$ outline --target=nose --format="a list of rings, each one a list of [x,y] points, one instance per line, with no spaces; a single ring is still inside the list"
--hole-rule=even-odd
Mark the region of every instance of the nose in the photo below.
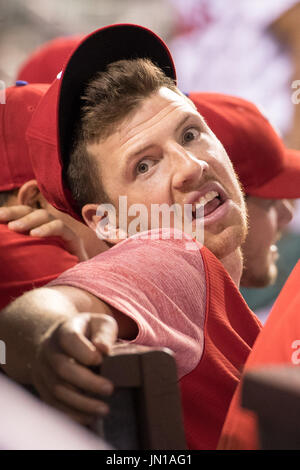
[[[294,210],[293,202],[289,200],[285,199],[281,199],[276,201],[276,205],[278,221],[278,225],[279,229],[281,229],[291,221],[293,217],[295,208]]]
[[[190,188],[194,184],[199,183],[207,171],[209,167],[208,163],[204,160],[198,158],[190,152],[178,145],[173,147],[170,153],[174,167],[173,186],[175,189],[182,190],[187,186]]]

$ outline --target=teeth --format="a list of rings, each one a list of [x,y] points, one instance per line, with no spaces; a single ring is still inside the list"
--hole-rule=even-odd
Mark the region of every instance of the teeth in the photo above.
[[[198,202],[197,202],[193,204],[193,210],[194,212],[197,208],[197,206],[201,205],[203,206],[207,203],[214,199],[214,198],[219,196],[218,192],[214,191],[210,191],[206,193],[205,196],[201,197]]]

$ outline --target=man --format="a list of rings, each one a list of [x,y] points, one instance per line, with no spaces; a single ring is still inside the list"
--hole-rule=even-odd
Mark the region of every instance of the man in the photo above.
[[[197,102],[194,96],[194,100],[198,106],[202,106],[203,114],[214,123],[215,128],[220,133],[224,127],[227,119],[227,126],[230,114],[229,111],[231,108],[231,118],[235,125],[231,132],[226,135],[232,135],[232,132],[236,131],[237,126],[242,127],[243,121],[240,117],[240,113],[234,112],[239,104],[239,112],[242,105],[244,106],[245,122],[249,121],[249,116],[251,116],[257,128],[259,128],[257,122],[261,119],[260,114],[256,108],[248,103],[231,97],[226,97],[219,95],[212,95],[198,94],[198,102],[201,101],[201,105]],[[243,168],[237,159],[239,153],[238,151],[234,152],[236,148],[232,142],[231,144],[231,155],[236,158],[237,167],[241,169],[239,173],[244,186],[248,192],[255,192],[255,186],[247,184],[250,178],[250,173],[248,167],[243,174]],[[278,144],[276,140],[276,134],[269,129],[269,125],[265,124],[266,128],[263,133],[264,141],[269,137],[268,145],[272,144],[274,149]],[[262,145],[262,151],[266,157],[270,155]],[[290,186],[289,191],[297,191],[297,187]],[[249,131],[248,146],[251,142],[252,135]],[[281,157],[281,148],[279,147],[277,154],[278,154],[278,158]],[[98,386],[102,388],[103,384],[99,382]],[[260,155],[256,154],[258,162]],[[239,144],[235,138],[233,142]],[[13,324],[12,326],[12,331],[15,331]],[[224,136],[225,146],[227,143]],[[297,175],[293,175],[294,180]],[[278,186],[276,186],[276,190],[278,191]],[[295,171],[294,167],[291,171]],[[244,143],[245,141],[245,134],[244,137]],[[257,186],[256,191],[258,191]]]
[[[11,323],[27,340],[27,344],[18,342],[19,354],[12,350],[4,370],[17,380],[34,384],[44,399],[85,422],[104,410],[101,401],[84,396],[82,391],[100,393],[96,375],[86,367],[99,364],[116,337],[114,317],[118,324],[119,338],[150,345],[169,346],[175,353],[182,392],[187,440],[190,448],[215,448],[221,426],[241,368],[259,331],[259,324],[242,299],[237,288],[242,268],[240,245],[245,238],[246,220],[243,198],[231,164],[222,146],[209,129],[193,105],[175,86],[173,65],[167,51],[158,38],[147,30],[131,25],[119,25],[97,31],[86,38],[74,52],[64,70],[41,101],[27,133],[34,169],[40,174],[40,188],[55,207],[85,221],[95,232],[102,222],[108,229],[107,246],[116,245],[104,253],[66,273],[53,286],[26,294],[1,313],[0,326]],[[204,242],[211,252],[187,236],[188,244],[181,231],[162,228],[159,219],[146,240],[143,232],[123,241],[121,218],[129,225],[133,220],[133,213],[117,213],[116,225],[104,214],[98,213],[98,204],[109,201],[117,208],[119,195],[127,196],[128,207],[140,202],[150,212],[152,204],[176,205],[178,211],[188,204],[192,206],[192,228],[196,226],[198,213],[195,209],[199,200],[204,206]],[[8,352],[13,342],[9,330],[2,329]],[[25,321],[34,318],[34,328]],[[59,110],[57,123],[53,112]],[[60,131],[57,142],[57,125]]]
[[[263,188],[261,180],[254,182],[254,169],[259,170],[260,161],[264,158],[272,161],[275,168],[274,159],[279,160],[278,166],[281,165],[281,160],[289,155],[284,155],[282,147],[276,134],[268,123],[263,117],[256,107],[245,101],[240,99],[227,96],[214,94],[194,93],[191,96],[199,109],[206,118],[210,125],[223,141],[231,156],[247,194],[255,194],[260,191],[261,194],[272,196],[283,196],[277,191],[280,191],[280,187],[277,174],[276,184],[272,183],[272,173],[259,171],[258,175],[263,178],[268,177],[268,186]],[[240,155],[240,149],[242,145],[238,138],[228,140],[228,136],[238,135],[238,129],[243,130],[243,144],[247,149],[256,144],[256,152],[251,151],[251,154],[256,160],[252,163],[256,166],[243,165]],[[257,270],[264,273],[266,266],[269,273],[270,261],[273,269],[274,262],[272,258],[268,263],[253,264],[252,272],[254,275]],[[298,194],[298,188],[296,184],[281,188],[285,195],[294,196]],[[43,219],[44,215],[39,208],[38,218],[24,222],[26,228],[28,228],[28,221],[34,226],[38,223],[42,223],[48,221]],[[42,204],[46,203],[37,189],[36,182],[30,184],[35,190],[32,202],[38,201]],[[295,161],[289,163],[291,166],[291,182],[297,181],[297,173],[295,173],[297,158],[297,154],[295,154]],[[291,215],[288,209],[280,212],[281,216],[278,220],[282,224],[286,223],[289,219]],[[24,281],[26,277],[23,267],[20,272],[20,258],[18,255],[18,271],[15,275],[14,280],[23,276]],[[267,260],[270,247],[266,242],[265,246],[258,245],[256,249],[264,253]],[[32,87],[26,87],[18,88],[18,93],[22,93],[24,99],[28,95]],[[32,268],[29,262],[32,258],[33,249],[32,247],[27,256],[28,261],[25,263],[26,258],[22,257],[27,268]],[[7,263],[11,271],[14,266],[11,259],[11,253],[3,250],[7,257]],[[252,218],[254,214],[250,213],[250,230],[257,220]],[[274,232],[269,243],[273,241],[272,238],[277,233],[278,225],[274,224]],[[40,285],[47,283],[47,278],[43,275],[40,280]],[[10,97],[8,105],[12,106],[13,99],[12,92],[9,91]],[[19,130],[19,140],[21,136],[21,130],[15,121],[15,128]],[[96,384],[102,392],[103,383],[100,382]],[[13,113],[14,120],[18,119],[19,114]],[[11,329],[14,333],[17,326],[12,324]],[[35,271],[29,272],[31,280]],[[285,208],[284,201],[277,201]],[[49,262],[56,262],[56,259],[49,258]],[[22,244],[26,238],[29,236],[22,236]],[[61,273],[58,271],[52,278],[56,277]],[[258,138],[258,130],[261,134],[261,139]],[[5,134],[5,141],[8,142],[8,136]],[[46,266],[44,264],[41,268],[45,271]],[[266,216],[264,222],[264,228],[266,228]],[[16,240],[14,237],[14,246],[16,249]],[[18,197],[24,192],[22,188]],[[285,160],[285,166],[288,167],[288,162]],[[11,237],[13,234],[7,230]],[[254,122],[251,127],[249,122]],[[247,241],[245,242],[244,249],[247,245]],[[21,291],[14,291],[21,294]],[[256,230],[251,232],[256,234]],[[43,255],[45,259],[45,251]],[[31,219],[33,214],[30,214]]]
[[[50,206],[40,192],[33,171],[25,139],[25,134],[28,124],[39,101],[48,88],[47,84],[29,85],[23,83],[6,89],[6,103],[0,105],[1,136],[0,159],[2,169],[0,179],[0,210],[14,213],[16,204],[22,205],[25,213],[32,209],[36,210],[35,216],[39,216],[39,225],[46,224],[42,229],[45,235],[49,235],[49,229],[51,238],[38,239],[34,224],[30,224],[32,237],[27,234],[16,233],[10,230],[10,226],[0,223],[0,254],[1,266],[7,266],[0,273],[0,308],[2,308],[15,298],[34,287],[39,287],[56,278],[60,273],[76,264],[79,260],[83,260],[95,254],[95,244],[100,249],[101,242],[83,225],[64,214],[60,213]],[[83,247],[82,236],[86,241]],[[76,229],[77,234],[72,233]]]
[[[243,247],[244,265],[241,285],[247,287],[264,287],[273,283],[277,275],[276,263],[278,256],[276,243],[280,236],[283,229],[292,218],[293,212],[292,199],[300,197],[298,170],[300,160],[298,151],[284,148],[282,143],[277,134],[268,121],[256,107],[248,101],[227,95],[211,93],[199,93],[193,92],[188,95],[195,104],[211,129],[223,144],[233,164],[246,195],[246,201],[249,230]],[[38,216],[33,214],[23,218],[24,228],[19,228],[14,223],[10,223],[9,228],[16,230],[27,230],[39,222]],[[17,208],[12,208],[10,213],[12,218],[17,212]],[[20,216],[24,212],[19,208]],[[288,179],[290,184],[285,184]]]
[[[278,257],[276,242],[279,238],[281,230],[292,218],[293,207],[288,199],[299,197],[297,173],[295,169],[299,160],[297,151],[284,150],[275,132],[269,123],[255,106],[243,99],[220,94],[191,92],[189,96],[196,105],[199,112],[203,115],[211,129],[221,141],[230,157],[246,195],[249,230],[243,247],[244,267],[241,285],[247,287],[264,287],[273,283],[277,275],[276,261]],[[19,73],[18,78],[27,79],[32,82],[52,81],[74,47],[79,43],[80,37],[57,38],[49,42],[32,55]],[[8,228],[22,233],[36,228],[40,225],[44,225],[39,231],[35,230],[32,235],[46,236],[58,233],[53,221],[45,225],[48,215],[43,211],[39,210],[32,214],[26,215],[31,207],[13,206],[10,210],[0,211],[0,220],[7,222],[11,221]],[[277,180],[272,181],[284,158],[291,166],[290,177],[294,185],[286,185],[284,180],[279,186]],[[87,234],[84,235],[87,254],[90,256],[98,253],[92,249],[93,239],[87,243]],[[51,79],[43,74],[51,72]],[[82,236],[83,225],[78,234]],[[257,174],[262,175],[255,181]],[[238,138],[243,132],[243,138]],[[235,135],[234,140],[229,136]],[[15,223],[14,218],[19,220]]]

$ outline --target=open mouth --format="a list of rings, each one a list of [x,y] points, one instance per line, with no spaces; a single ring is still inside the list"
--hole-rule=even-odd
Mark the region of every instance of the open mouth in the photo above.
[[[208,182],[198,191],[192,192],[186,202],[192,205],[192,223],[202,223],[206,226],[217,221],[226,215],[232,204],[233,203],[220,183],[216,182]]]
[[[208,191],[205,195],[200,198],[197,202],[192,204],[192,215],[193,219],[205,217],[212,213],[219,207],[223,204],[223,201],[220,194],[216,191]]]

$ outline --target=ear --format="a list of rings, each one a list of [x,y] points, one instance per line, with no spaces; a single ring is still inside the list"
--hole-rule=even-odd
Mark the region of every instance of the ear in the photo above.
[[[36,180],[29,180],[20,187],[17,198],[17,203],[21,205],[27,205],[33,208],[40,208],[40,201],[39,201],[41,193],[40,192]]]
[[[109,243],[114,245],[127,238],[128,235],[117,226],[117,221],[115,209],[112,204],[86,204],[82,209],[82,216],[85,222],[96,234],[98,238],[103,240]]]

